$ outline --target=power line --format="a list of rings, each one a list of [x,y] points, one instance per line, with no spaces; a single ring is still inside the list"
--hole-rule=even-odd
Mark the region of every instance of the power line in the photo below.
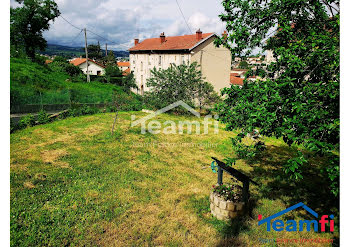
[[[60,17],[73,27],[79,30],[82,30],[82,28],[80,28],[74,25],[61,15],[60,16]]]
[[[110,43],[117,45],[125,46],[125,47],[129,48],[129,47],[123,44],[119,44],[108,39],[92,31],[87,29],[87,31],[88,31],[93,34],[99,37],[104,40],[109,42]]]
[[[184,15],[179,4],[177,0],[176,1],[177,5],[179,9],[186,24],[188,28],[190,33],[192,33],[191,28],[190,28]]]
[[[78,36],[82,33],[83,29],[81,29],[79,33],[77,34],[79,35],[77,35],[72,39],[70,43],[73,43],[74,42],[77,37],[78,39]]]
[[[113,44],[118,45],[125,46],[123,47],[129,48],[129,46],[123,44],[119,44],[110,40],[109,40],[106,38],[92,31],[87,29],[86,31],[88,31],[93,34]],[[76,39],[84,29],[78,27],[73,24],[61,15],[60,16],[62,19],[73,27],[79,30],[80,30],[80,32],[72,41]]]

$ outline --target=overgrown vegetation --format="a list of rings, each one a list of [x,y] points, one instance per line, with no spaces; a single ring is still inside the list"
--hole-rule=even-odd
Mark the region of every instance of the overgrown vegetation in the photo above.
[[[187,65],[185,64],[178,65],[172,64],[167,69],[155,68],[151,70],[151,76],[147,81],[147,87],[150,87],[150,91],[145,94],[145,100],[146,104],[154,108],[159,109],[175,102],[181,100],[189,105],[193,106],[199,103],[200,108],[207,106],[211,106],[220,100],[212,85],[205,81],[199,68],[198,64],[195,62]]]
[[[246,81],[242,88],[233,86],[223,91],[226,96],[224,103],[220,104],[218,108],[221,120],[227,124],[227,128],[232,130],[238,128],[242,129],[244,135],[258,128],[260,135],[281,137],[289,145],[303,145],[310,153],[303,151],[298,152],[285,163],[283,169],[291,178],[300,179],[304,176],[302,166],[311,166],[311,159],[315,156],[326,158],[328,165],[326,169],[320,170],[331,182],[332,186],[323,188],[337,196],[339,191],[339,129],[340,125],[339,114],[339,1],[309,1],[305,0],[295,1],[286,0],[276,1],[224,0],[222,3],[225,10],[220,16],[221,20],[228,23],[226,27],[229,33],[228,38],[217,39],[217,44],[222,44],[229,48],[234,56],[247,56],[257,47],[261,47],[265,50],[272,50],[276,61],[267,66],[267,71],[254,71],[266,79],[250,83]]]
[[[51,63],[47,66],[36,63],[24,58],[11,58],[10,71],[10,76],[11,84],[10,89],[11,97],[11,109],[28,104],[61,104],[84,103],[104,103],[107,105],[117,101],[122,105],[124,110],[138,110],[142,109],[142,101],[140,97],[130,92],[125,92],[124,88],[113,84],[97,82],[92,82],[88,83],[84,82],[85,77],[80,71],[78,75],[71,75],[67,74],[66,69],[71,67],[68,63],[58,60]]]

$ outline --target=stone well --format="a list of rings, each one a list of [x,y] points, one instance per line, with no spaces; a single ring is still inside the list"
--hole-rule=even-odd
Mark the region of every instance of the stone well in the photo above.
[[[222,220],[229,220],[243,214],[244,206],[244,202],[237,202],[227,201],[220,197],[217,193],[211,192],[210,197],[210,207],[212,215],[216,217],[217,219]]]

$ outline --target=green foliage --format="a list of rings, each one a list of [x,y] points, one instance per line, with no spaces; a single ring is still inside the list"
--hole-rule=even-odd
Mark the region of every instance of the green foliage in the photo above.
[[[181,100],[190,105],[195,105],[195,100],[198,100],[200,107],[212,104],[217,101],[219,97],[216,94],[212,85],[204,81],[201,71],[197,63],[195,62],[188,65],[182,64],[178,66],[172,64],[168,69],[159,69],[155,68],[151,70],[152,77],[147,80],[147,86],[150,87],[150,92],[146,92],[145,99],[147,104],[159,109],[175,102]]]
[[[105,75],[104,75],[108,83],[110,83],[120,85],[122,84],[122,72],[120,68],[115,64],[110,64],[105,67]]]
[[[54,71],[62,72],[67,73],[72,79],[72,77],[76,77],[83,74],[80,68],[68,62],[66,58],[59,56],[58,56],[47,66],[50,68]]]
[[[81,73],[77,76],[73,76],[71,79],[74,83],[67,81],[70,77],[65,71],[65,68],[68,63],[54,61],[47,66],[43,66],[33,62],[29,59],[11,58],[10,81],[11,79],[10,94],[11,109],[18,108],[24,105],[31,104],[70,104],[71,102],[80,103],[104,103],[113,102],[113,92],[118,95],[128,95],[128,99],[132,104],[131,108],[138,109],[142,101],[139,96],[129,92],[126,94],[124,88],[119,86],[106,83],[102,83],[93,81],[89,83],[85,83],[86,77]]]
[[[297,179],[301,179],[303,178],[302,173],[300,169],[307,161],[302,153],[299,150],[298,155],[299,156],[289,159],[286,163],[284,168],[284,172],[287,174],[290,174],[290,178],[293,179],[293,178],[297,180]]]
[[[35,125],[35,117],[31,114],[29,114],[21,118],[18,124],[18,125],[20,129],[22,128],[31,127]]]
[[[236,183],[234,184],[225,184],[214,186],[213,187],[213,192],[219,195],[225,200],[227,200],[235,202],[240,202],[242,199],[242,188],[238,185]]]
[[[221,101],[220,97],[215,91],[213,85],[205,81],[203,81],[197,85],[197,91],[196,89],[195,94],[196,100],[197,98],[199,102],[199,106],[200,110],[204,107],[210,107],[217,103]]]
[[[236,155],[236,158],[226,158],[226,163],[227,161],[229,165],[235,164],[237,160],[242,159],[243,159],[249,162],[253,162],[256,159],[260,157],[262,153],[266,148],[265,144],[261,139],[260,135],[254,130],[250,133],[248,133],[248,137],[247,138],[245,132],[243,131],[233,138],[231,138],[233,149]],[[246,137],[247,141],[243,141],[245,137]]]
[[[45,124],[50,122],[51,121],[48,114],[43,110],[41,110],[38,114],[36,118],[37,125],[38,124]]]
[[[88,48],[88,55],[89,59],[98,60],[102,58],[102,52],[99,42],[97,43],[99,44],[92,44],[88,45],[87,50]]]
[[[113,51],[109,51],[108,54],[104,59],[107,64],[115,64],[116,62],[115,56]]]
[[[338,181],[334,177],[339,166],[336,153],[339,149],[339,10],[339,1],[309,1],[305,0],[295,1],[286,0],[280,1],[272,1],[224,0],[222,4],[225,10],[219,17],[228,24],[226,27],[229,33],[228,38],[215,40],[217,45],[222,44],[229,48],[234,56],[248,56],[257,46],[267,50],[272,50],[276,61],[267,66],[265,80],[250,83],[246,81],[242,88],[235,87],[227,88],[222,92],[227,96],[224,102],[218,108],[222,121],[226,123],[228,129],[242,128],[247,132],[257,128],[262,135],[281,137],[288,145],[301,144],[316,155],[326,157],[335,169],[329,169],[328,177],[333,181]],[[307,162],[300,156],[290,160],[286,165],[285,170],[296,178],[302,178],[298,168]],[[275,31],[271,34],[273,27]]]
[[[131,88],[137,88],[136,82],[133,72],[132,72],[128,74],[127,73],[124,77],[123,75],[122,81],[122,85],[119,85],[123,87],[124,91],[129,92]]]
[[[239,68],[244,69],[248,69],[249,65],[247,61],[241,61],[238,66]]]
[[[43,31],[48,30],[50,26],[50,22],[60,15],[57,4],[51,0],[15,0],[22,5],[18,7],[14,8],[10,7],[10,40],[11,44],[17,47],[23,46],[26,53],[30,58],[35,59],[35,50],[38,49],[43,50],[46,46],[46,41],[43,37]]]
[[[81,107],[73,104],[71,108],[69,109],[67,114],[66,115],[66,116],[77,117],[77,116],[90,115],[98,113],[100,110],[98,108],[94,107],[92,107],[85,105]]]

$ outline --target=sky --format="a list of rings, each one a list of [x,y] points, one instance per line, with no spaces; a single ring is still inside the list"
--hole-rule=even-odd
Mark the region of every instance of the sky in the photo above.
[[[188,27],[183,17],[175,0],[87,0],[83,1],[75,0],[56,0],[62,16],[79,29],[75,28],[69,24],[61,17],[56,18],[51,25],[50,30],[44,32],[44,37],[49,43],[54,44],[84,47],[84,33],[79,30],[86,27],[89,30],[107,39],[107,41],[90,32],[87,32],[88,44],[100,42],[101,46],[107,43],[108,49],[125,50],[133,46],[134,38],[138,38],[141,40],[148,38],[157,37],[163,32],[168,36],[182,35],[186,34],[193,33],[200,28],[204,33],[209,32],[213,32],[221,34],[226,27],[220,20],[218,16],[223,10],[221,4],[221,0],[177,0],[188,24]],[[15,1],[11,0],[11,6],[17,6]]]

